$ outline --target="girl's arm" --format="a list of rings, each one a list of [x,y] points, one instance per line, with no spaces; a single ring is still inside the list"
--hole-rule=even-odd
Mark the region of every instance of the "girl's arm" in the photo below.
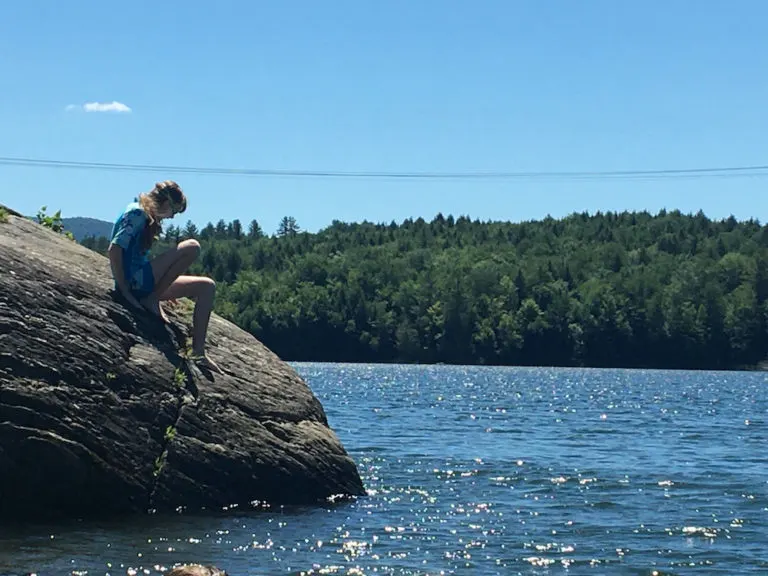
[[[134,208],[122,214],[116,225],[116,229],[108,249],[108,254],[114,279],[120,292],[132,306],[141,307],[138,301],[131,292],[125,277],[124,260],[125,251],[136,241],[144,228],[146,218],[145,214],[141,208]]]
[[[141,308],[141,304],[137,300],[130,291],[125,279],[123,263],[123,248],[115,243],[109,245],[108,254],[112,272],[120,292],[129,303],[137,308]]]

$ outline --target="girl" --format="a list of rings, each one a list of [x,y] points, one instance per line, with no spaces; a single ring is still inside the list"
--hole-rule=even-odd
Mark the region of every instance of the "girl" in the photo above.
[[[158,182],[150,192],[140,194],[137,200],[127,206],[114,224],[108,253],[116,289],[133,307],[145,309],[157,315],[165,322],[169,321],[160,305],[160,301],[188,297],[196,301],[193,317],[193,341],[192,346],[193,360],[209,369],[221,373],[220,368],[205,354],[205,340],[215,294],[215,282],[207,277],[182,275],[200,254],[200,244],[194,239],[186,240],[152,259],[148,256],[150,248],[161,230],[161,220],[186,211],[186,199],[179,185],[173,181]]]

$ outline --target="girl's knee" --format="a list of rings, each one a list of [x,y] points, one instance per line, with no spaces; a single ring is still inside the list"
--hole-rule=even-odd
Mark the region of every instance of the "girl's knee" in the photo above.
[[[189,239],[181,242],[178,246],[178,250],[195,258],[199,256],[201,249],[200,243],[194,239]]]
[[[214,280],[210,278],[206,277],[200,277],[201,291],[202,292],[211,296],[212,298],[215,294],[216,288],[216,284]]]

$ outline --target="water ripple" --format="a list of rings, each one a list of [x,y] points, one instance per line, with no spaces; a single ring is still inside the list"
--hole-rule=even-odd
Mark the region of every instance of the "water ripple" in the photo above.
[[[676,575],[699,573],[760,574],[768,572],[768,452],[768,387],[765,373],[745,373],[299,364],[298,369],[324,404],[330,422],[357,463],[368,491],[367,497],[319,509],[282,508],[253,512],[231,510],[215,516],[152,517],[111,522],[34,526],[0,532],[0,575],[156,575],[181,562],[214,563],[233,574],[345,575],[528,574],[609,574]]]

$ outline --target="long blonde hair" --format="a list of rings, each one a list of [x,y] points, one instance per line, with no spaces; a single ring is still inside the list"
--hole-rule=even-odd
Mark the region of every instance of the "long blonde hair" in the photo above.
[[[142,246],[145,251],[149,251],[152,245],[162,232],[162,228],[158,214],[160,206],[163,202],[169,201],[174,213],[180,213],[185,211],[186,207],[186,198],[180,186],[175,181],[169,180],[156,183],[151,191],[139,194],[138,201],[148,218],[142,241]]]

